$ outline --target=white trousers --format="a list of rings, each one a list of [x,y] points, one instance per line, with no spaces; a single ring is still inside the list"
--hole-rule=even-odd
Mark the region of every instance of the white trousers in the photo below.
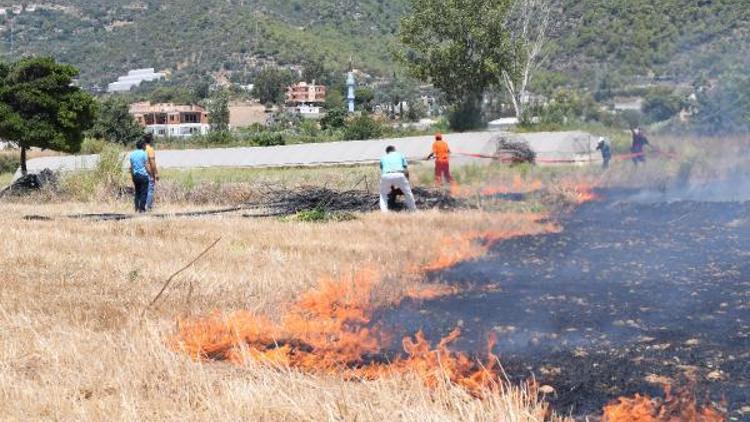
[[[409,181],[403,173],[390,173],[381,176],[380,187],[380,209],[384,212],[388,212],[388,197],[393,187],[401,190],[405,197],[405,201],[406,205],[409,210],[416,210],[415,200],[411,189]]]

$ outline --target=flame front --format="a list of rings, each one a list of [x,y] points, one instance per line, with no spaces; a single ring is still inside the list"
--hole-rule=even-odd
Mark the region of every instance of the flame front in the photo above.
[[[295,368],[314,373],[339,374],[348,379],[373,379],[394,374],[415,373],[429,386],[438,386],[442,380],[466,387],[470,392],[478,394],[483,390],[497,385],[496,365],[497,359],[491,354],[487,363],[481,364],[464,355],[451,352],[448,347],[461,333],[456,329],[433,349],[422,333],[417,333],[414,338],[403,338],[404,356],[389,362],[375,362],[374,357],[381,356],[389,344],[388,336],[370,325],[373,308],[370,299],[375,275],[371,272],[364,272],[347,281],[322,280],[318,289],[306,294],[290,308],[278,324],[264,317],[241,311],[228,315],[216,313],[206,317],[179,321],[178,333],[171,341],[173,348],[184,351],[194,358],[202,360],[228,361],[237,364],[244,364],[250,360],[269,365]]]
[[[726,419],[724,414],[719,410],[711,406],[705,407],[699,407],[695,398],[688,388],[673,394],[670,387],[666,387],[666,392],[664,401],[638,395],[632,398],[624,397],[618,398],[616,402],[608,405],[604,408],[603,422],[721,422]]]

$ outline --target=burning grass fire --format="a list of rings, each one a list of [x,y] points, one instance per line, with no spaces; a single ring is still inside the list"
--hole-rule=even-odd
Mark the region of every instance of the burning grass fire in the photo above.
[[[194,358],[244,364],[248,359],[270,365],[300,369],[307,372],[342,375],[347,379],[372,379],[394,374],[415,373],[430,387],[437,387],[444,380],[463,387],[477,396],[487,389],[497,388],[500,384],[496,369],[497,359],[489,352],[486,364],[449,351],[449,345],[461,335],[457,328],[432,348],[421,332],[403,339],[402,344],[405,355],[388,362],[383,353],[390,345],[390,337],[379,328],[370,324],[373,307],[371,303],[372,290],[376,276],[373,272],[363,272],[346,281],[323,280],[317,290],[308,293],[292,306],[277,324],[266,318],[242,311],[229,315],[216,313],[208,317],[180,321],[177,335],[172,340],[173,348],[189,353]],[[495,345],[490,340],[489,351]]]
[[[637,395],[632,398],[621,397],[615,402],[606,406],[604,410],[603,422],[722,422],[726,419],[724,414],[712,407],[699,407],[694,396],[687,388],[673,394],[670,387],[666,387],[665,399],[656,399],[646,396]]]

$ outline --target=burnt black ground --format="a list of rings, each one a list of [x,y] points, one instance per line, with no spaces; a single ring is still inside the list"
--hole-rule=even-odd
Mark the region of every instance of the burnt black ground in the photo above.
[[[595,414],[614,397],[638,393],[661,394],[662,387],[646,380],[650,375],[666,376],[681,384],[695,378],[698,397],[719,401],[726,397],[731,415],[743,420],[737,410],[750,404],[750,203],[726,202],[634,202],[628,193],[606,192],[610,199],[584,205],[562,220],[563,233],[509,240],[494,246],[490,255],[478,261],[463,264],[431,277],[446,283],[468,287],[462,295],[419,303],[408,302],[379,316],[381,323],[404,335],[423,329],[428,338],[435,342],[458,325],[463,327],[463,336],[453,349],[480,355],[489,333],[497,333],[498,345],[495,350],[512,380],[532,377],[557,389],[551,401],[558,412],[578,415]],[[482,292],[482,286],[499,283],[501,292]]]

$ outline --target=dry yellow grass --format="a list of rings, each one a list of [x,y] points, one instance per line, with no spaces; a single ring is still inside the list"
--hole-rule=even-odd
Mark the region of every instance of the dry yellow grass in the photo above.
[[[91,205],[78,203],[42,205],[0,204],[2,286],[0,294],[0,409],[3,419],[122,420],[239,420],[474,420],[541,421],[544,408],[533,396],[517,388],[476,401],[459,388],[447,386],[431,392],[418,380],[403,376],[364,382],[352,382],[260,366],[236,367],[223,364],[200,364],[170,350],[165,340],[174,330],[177,316],[246,309],[274,316],[324,276],[347,276],[364,268],[376,269],[381,276],[377,289],[377,302],[387,303],[421,282],[420,274],[403,270],[430,263],[453,248],[474,248],[470,243],[444,241],[471,232],[516,230],[532,233],[548,229],[525,215],[466,212],[453,214],[426,212],[413,215],[366,215],[349,222],[317,224],[245,219],[234,216],[201,219],[163,220],[148,219],[120,222],[89,222],[60,219],[53,222],[23,221],[24,214],[58,215],[93,211]],[[140,321],[139,315],[167,278],[219,236],[223,240],[208,256],[177,279],[159,306]],[[114,204],[111,211],[122,211],[126,204]]]

